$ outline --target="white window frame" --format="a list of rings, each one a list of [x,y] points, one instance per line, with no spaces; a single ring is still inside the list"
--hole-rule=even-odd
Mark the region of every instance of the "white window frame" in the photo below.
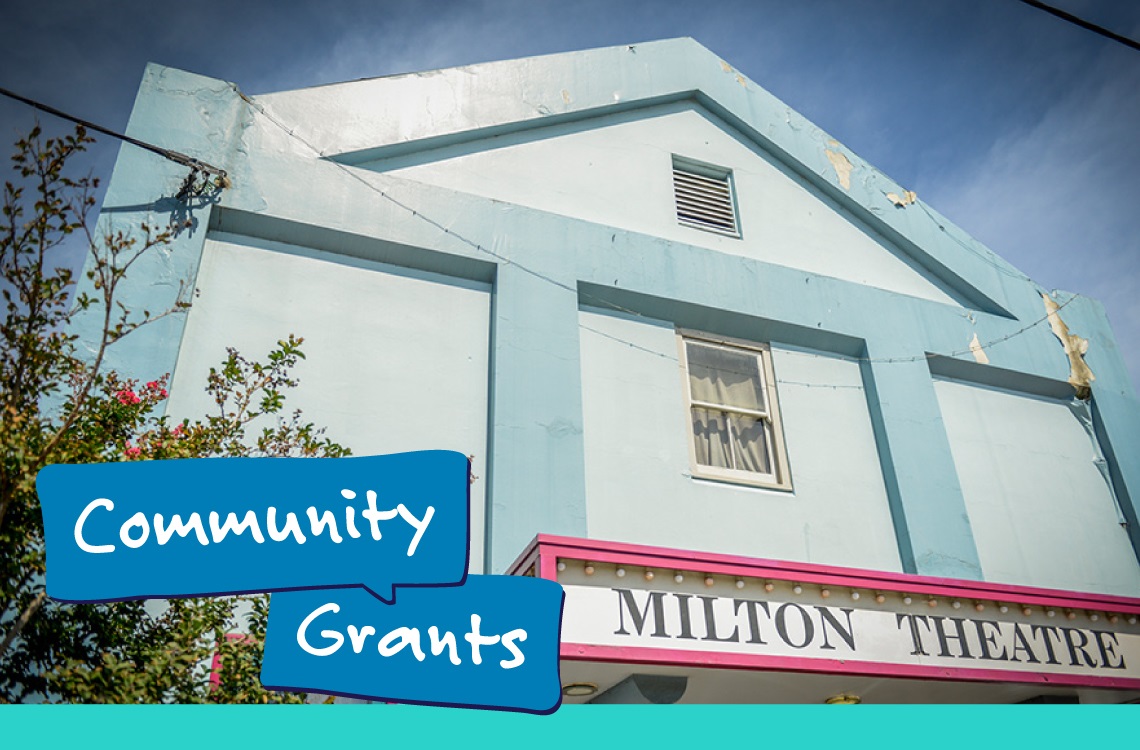
[[[674,208],[674,216],[679,225],[722,236],[737,238],[742,238],[740,217],[737,202],[733,173],[731,169],[700,162],[673,154],[672,159],[672,173]],[[679,187],[676,176],[678,172],[702,179],[723,182],[726,187],[733,226],[732,230],[716,226],[712,224],[686,218],[681,216],[678,210],[677,195]]]
[[[770,347],[766,344],[741,340],[702,332],[678,328],[676,332],[683,387],[691,471],[692,477],[781,490],[793,490],[780,415],[776,382]],[[744,415],[764,420],[770,424],[770,438],[768,442],[770,474],[705,465],[698,462],[693,425],[693,408],[701,408]],[[766,412],[693,400],[689,376],[688,353],[686,343],[691,342],[717,347],[735,352],[756,355],[766,403]],[[736,449],[730,439],[730,450]]]

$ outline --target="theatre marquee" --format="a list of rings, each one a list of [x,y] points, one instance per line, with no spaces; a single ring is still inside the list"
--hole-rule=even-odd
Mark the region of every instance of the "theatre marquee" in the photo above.
[[[1118,597],[743,558],[540,535],[511,571],[548,578],[562,583],[566,593],[561,650],[562,659],[751,669],[1140,689],[1140,600]]]

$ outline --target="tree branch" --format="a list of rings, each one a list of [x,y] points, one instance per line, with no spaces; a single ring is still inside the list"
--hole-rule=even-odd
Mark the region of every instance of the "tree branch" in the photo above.
[[[47,598],[46,591],[41,591],[26,608],[10,629],[4,640],[0,645],[0,655],[6,653],[10,645],[20,634],[29,622],[43,605]]]

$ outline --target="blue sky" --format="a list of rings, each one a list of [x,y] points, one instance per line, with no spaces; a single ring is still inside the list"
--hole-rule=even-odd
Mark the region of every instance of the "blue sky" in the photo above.
[[[0,0],[0,85],[115,129],[124,129],[145,62],[152,61],[235,82],[246,92],[254,94],[366,77],[681,36],[695,38],[1045,286],[1084,294],[1103,301],[1135,384],[1140,384],[1140,186],[1140,53],[1013,0],[801,0],[703,3],[635,0],[445,2],[385,0],[312,3],[208,0],[184,4],[127,1],[111,3]],[[1133,0],[1054,0],[1052,4],[1134,39],[1140,38],[1140,2]],[[24,106],[0,100],[0,139],[9,143],[30,127],[34,115]],[[118,145],[103,138],[89,161],[96,174],[109,176]]]

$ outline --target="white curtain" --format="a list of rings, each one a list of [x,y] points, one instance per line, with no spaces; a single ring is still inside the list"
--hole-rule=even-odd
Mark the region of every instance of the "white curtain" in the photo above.
[[[695,450],[697,462],[702,465],[734,469],[730,454],[728,431],[724,413],[694,407],[692,411]]]
[[[757,355],[744,352],[734,352],[719,348],[692,343],[687,343],[687,354],[690,386],[693,399],[722,405],[762,411],[766,409]]]
[[[737,469],[766,474],[771,473],[768,448],[768,435],[769,425],[767,421],[743,415],[728,415],[736,450]]]
[[[719,410],[695,407],[691,410],[697,462],[703,465],[769,474],[771,469],[768,445],[770,424],[766,420]],[[760,411],[766,410],[758,355],[746,352],[737,352],[690,342],[686,344],[691,395],[696,401]]]

